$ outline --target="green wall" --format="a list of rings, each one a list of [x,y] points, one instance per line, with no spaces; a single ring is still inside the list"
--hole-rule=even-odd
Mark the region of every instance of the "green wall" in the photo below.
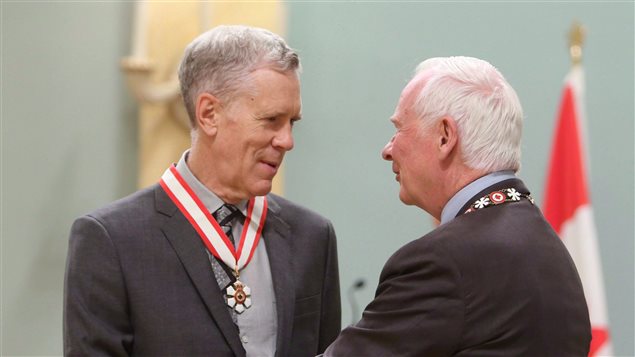
[[[418,238],[432,229],[431,218],[416,207],[406,207],[398,200],[398,186],[389,164],[381,159],[380,151],[395,130],[388,119],[393,112],[400,92],[410,78],[416,65],[426,57],[467,55],[486,59],[499,68],[518,93],[525,111],[521,176],[541,204],[556,112],[563,80],[569,68],[567,33],[575,18],[587,27],[588,34],[583,56],[587,79],[587,110],[591,163],[591,191],[599,237],[615,351],[618,355],[633,356],[634,316],[634,173],[634,2],[449,2],[294,2],[290,4],[289,42],[301,51],[303,66],[303,119],[296,127],[296,147],[287,158],[287,196],[317,210],[333,220],[338,237],[341,282],[344,290],[361,277],[369,283],[356,296],[362,308],[372,299],[383,264],[392,253],[408,241]],[[344,324],[352,322],[346,291],[343,290]]]
[[[69,229],[74,217],[133,191],[136,184],[136,125],[134,105],[128,94],[118,66],[119,59],[127,53],[131,13],[131,4],[109,2],[97,3],[2,2],[2,93],[1,128],[2,142],[2,220],[1,224],[2,254],[2,325],[0,355],[60,355],[62,351],[62,288]]]
[[[400,92],[418,62],[430,56],[469,55],[484,58],[497,65],[518,92],[526,112],[522,176],[540,200],[559,94],[568,66],[566,34],[573,19],[579,19],[589,30],[584,62],[587,73],[587,109],[592,166],[591,187],[600,241],[616,354],[634,356],[633,231],[634,28],[633,3],[484,3],[288,2],[290,42],[303,56],[303,120],[296,128],[296,149],[289,154],[286,168],[287,196],[332,218],[338,234],[345,324],[352,320],[346,300],[346,289],[358,276],[366,279],[367,287],[356,295],[362,307],[371,300],[382,265],[398,247],[432,229],[429,217],[420,210],[402,205],[397,198],[398,187],[387,163],[382,161],[379,152],[394,130],[388,121]],[[1,213],[2,323],[0,355],[61,355],[62,289],[68,232],[74,217],[134,191],[136,170],[136,110],[118,66],[119,59],[128,54],[132,4],[127,2],[1,2]]]

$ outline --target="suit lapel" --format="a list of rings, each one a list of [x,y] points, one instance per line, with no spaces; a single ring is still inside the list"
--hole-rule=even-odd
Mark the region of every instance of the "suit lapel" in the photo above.
[[[290,229],[287,223],[282,220],[279,215],[280,207],[275,200],[275,198],[270,195],[267,196],[269,209],[263,234],[263,238],[266,243],[266,248],[270,266],[276,300],[277,320],[278,329],[277,330],[276,356],[285,356],[289,354],[286,348],[292,337],[292,331],[294,311],[295,291],[293,277],[291,273],[293,270],[291,255],[290,238]]]
[[[195,230],[166,194],[161,187],[157,186],[155,193],[157,211],[167,216],[167,220],[161,229],[174,249],[195,287],[198,291],[208,310],[216,322],[224,337],[236,356],[245,356],[245,352],[239,339],[238,329],[232,320],[215,280],[207,253],[204,246]]]

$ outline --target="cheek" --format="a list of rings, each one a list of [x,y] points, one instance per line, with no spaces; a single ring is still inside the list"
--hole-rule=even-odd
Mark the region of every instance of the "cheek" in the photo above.
[[[412,153],[407,147],[404,147],[403,143],[399,143],[393,147],[393,157],[395,157],[397,161],[398,161],[402,163],[408,162]]]

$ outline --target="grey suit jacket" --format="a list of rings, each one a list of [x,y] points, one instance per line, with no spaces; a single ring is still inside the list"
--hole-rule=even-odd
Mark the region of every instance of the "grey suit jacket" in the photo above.
[[[457,217],[423,237],[409,243],[397,251],[384,266],[374,300],[365,309],[361,321],[345,330],[327,350],[324,356],[505,356],[587,356],[591,337],[589,317],[581,283],[575,266],[564,245],[543,217],[539,209],[526,199],[483,209],[467,214],[462,214],[475,200],[496,190],[511,188],[523,193],[529,193],[520,180],[512,179],[493,185],[474,196],[462,209]]]
[[[244,356],[245,352],[213,274],[204,245],[188,221],[159,186],[155,185],[75,220],[71,230],[65,281],[64,306],[64,355],[111,356],[129,355],[212,356]],[[329,221],[310,211],[275,195],[268,195],[268,215],[263,234],[270,262],[275,295],[278,323],[276,356],[311,356],[323,352],[340,331],[340,297],[335,234]]]

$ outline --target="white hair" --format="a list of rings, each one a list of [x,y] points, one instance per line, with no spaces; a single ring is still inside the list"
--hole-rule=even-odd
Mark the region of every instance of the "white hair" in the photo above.
[[[458,126],[459,143],[465,164],[470,168],[492,172],[502,170],[519,170],[521,153],[520,149],[523,117],[522,107],[516,93],[498,70],[486,61],[469,57],[448,57],[444,58],[432,58],[424,61],[417,66],[416,75],[426,71],[425,82],[416,99],[414,110],[423,123],[422,127],[427,127],[445,116],[452,118]]]
[[[298,54],[286,44],[281,37],[265,29],[238,25],[220,25],[202,34],[192,41],[186,48],[178,72],[182,96],[193,128],[195,128],[195,102],[199,94],[206,92],[225,100],[230,101],[230,97],[246,85],[246,78],[252,72],[261,68],[269,68],[281,72],[293,72],[298,74],[300,70],[300,64]]]

